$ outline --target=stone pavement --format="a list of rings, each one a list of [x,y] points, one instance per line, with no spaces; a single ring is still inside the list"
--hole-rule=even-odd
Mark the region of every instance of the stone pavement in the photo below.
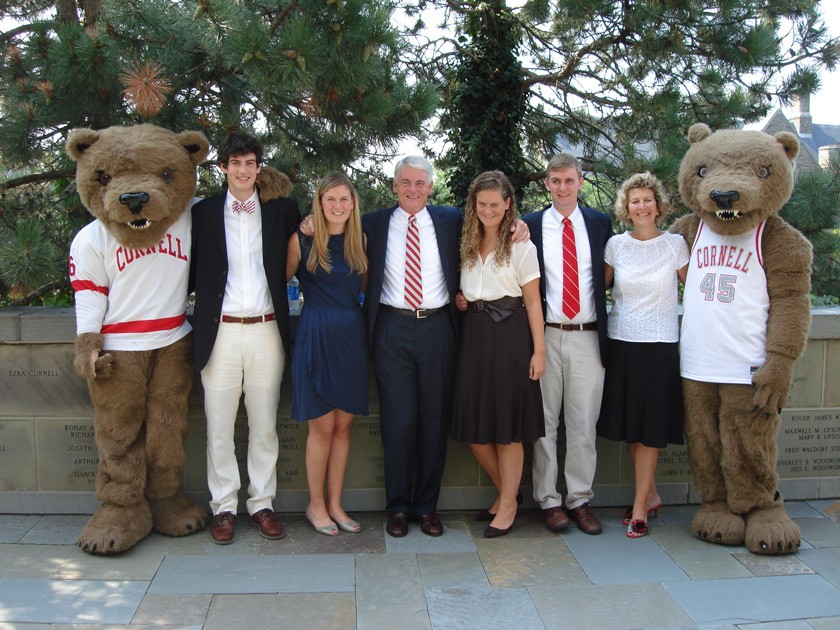
[[[559,535],[546,531],[537,510],[522,510],[512,534],[492,541],[482,538],[483,524],[472,521],[475,512],[442,512],[446,533],[435,539],[424,536],[415,523],[406,539],[392,539],[385,534],[383,513],[356,514],[364,528],[361,533],[329,538],[315,533],[300,514],[284,515],[287,531],[282,541],[264,541],[243,514],[238,517],[235,543],[222,547],[212,543],[206,530],[177,540],[154,534],[121,557],[92,557],[74,545],[86,516],[0,515],[0,629],[13,628],[155,628],[212,630],[218,628],[440,629],[645,628],[737,628],[753,630],[840,629],[840,500],[789,502],[786,508],[802,529],[803,543],[797,555],[777,557],[755,556],[742,547],[723,547],[695,540],[687,527],[697,506],[667,506],[650,522],[651,536],[636,540],[627,539],[619,508],[595,509],[605,526],[602,536],[588,536],[573,528]]]

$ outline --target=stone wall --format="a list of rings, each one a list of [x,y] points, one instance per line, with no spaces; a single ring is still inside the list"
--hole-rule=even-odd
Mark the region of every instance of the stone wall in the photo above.
[[[28,307],[0,309],[0,513],[91,513],[97,504],[93,493],[98,460],[93,437],[92,410],[84,381],[73,372],[72,365],[75,320],[73,310]],[[840,498],[840,308],[815,308],[807,350],[795,365],[788,408],[783,411],[779,437],[779,470],[782,491],[789,499]],[[351,457],[347,471],[345,504],[349,510],[379,510],[384,508],[383,471],[376,386],[370,378],[370,417],[355,419],[351,435]],[[276,507],[282,511],[302,511],[308,499],[304,463],[306,426],[290,419],[290,383],[285,377],[278,419],[280,446]],[[465,445],[450,441],[439,509],[480,509],[494,496],[492,486]],[[633,494],[633,470],[623,445],[599,439],[594,505],[629,505]],[[198,379],[190,401],[190,428],[186,440],[187,464],[184,476],[185,489],[200,501],[207,502],[203,400]],[[660,493],[667,504],[698,503],[692,484],[684,447],[671,447],[661,452],[658,469]],[[235,440],[243,481],[247,485],[244,461],[247,439],[246,418],[242,406],[237,420]],[[528,459],[523,480],[526,498],[531,481]]]

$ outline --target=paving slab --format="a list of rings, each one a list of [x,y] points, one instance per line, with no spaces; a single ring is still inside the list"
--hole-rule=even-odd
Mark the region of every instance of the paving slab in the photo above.
[[[358,533],[341,532],[335,537],[323,535],[315,531],[304,515],[283,515],[285,530],[284,538],[279,541],[263,540],[259,552],[266,555],[277,554],[306,554],[339,553],[351,554],[362,553],[383,553],[385,549],[384,531],[382,526],[383,516],[379,513],[360,513],[351,515],[362,525],[362,530]]]
[[[677,524],[689,525],[699,510],[700,505],[665,505],[659,510],[658,518],[663,522],[670,525],[679,525]]]
[[[17,543],[42,517],[38,515],[28,515],[0,514],[0,544],[5,543]]]
[[[232,628],[269,628],[279,630],[298,630],[302,628],[309,630],[353,630],[356,625],[355,603],[353,593],[287,593],[283,594],[237,595],[215,595],[211,604],[203,630],[228,630]]]
[[[736,553],[732,556],[751,572],[754,576],[769,576],[811,574],[815,572],[800,559],[793,555],[772,556],[760,555],[747,552],[742,553]]]
[[[795,555],[804,563],[840,590],[840,548],[834,547],[829,548],[806,550],[801,550]]]
[[[381,524],[387,553],[392,554],[407,553],[411,554],[428,553],[446,553],[475,552],[475,547],[466,525],[463,519],[449,519],[441,517],[444,527],[443,536],[433,537],[423,534],[418,523],[410,520],[408,533],[405,537],[395,538],[385,532],[386,523]]]
[[[527,509],[518,512],[513,528],[510,533],[500,540],[510,541],[511,540],[540,538],[551,539],[557,539],[558,534],[550,531],[546,528],[543,515],[541,510]],[[466,516],[466,524],[474,541],[483,540],[485,531],[489,523],[485,522],[475,521],[472,513]]]
[[[661,584],[645,584],[643,589],[636,585],[569,585],[544,584],[529,587],[528,590],[546,628],[577,628],[591,630],[597,629],[658,628],[687,628],[692,626],[692,621]]]
[[[722,623],[739,624],[752,622],[786,620],[814,617],[840,615],[840,591],[818,575],[798,575],[792,576],[757,577],[687,582],[665,582],[664,586],[696,623]]]
[[[281,550],[286,538],[270,541],[261,537],[257,528],[251,525],[247,517],[240,515],[235,522],[235,538],[231,544],[223,545],[216,544],[209,535],[209,528],[205,528],[194,533],[180,537],[169,537],[153,532],[134,548],[146,550],[151,553],[162,553],[166,555],[194,555],[198,556],[217,555],[259,555],[264,553],[266,547],[263,543],[268,543]]]
[[[132,626],[140,625],[161,626],[196,626],[200,627],[205,623],[213,595],[207,594],[174,595],[160,594],[147,594],[140,604],[131,622]]]
[[[825,515],[816,509],[806,501],[785,501],[784,505],[786,512],[792,519],[809,518],[825,518]]]
[[[650,536],[634,539],[626,537],[626,528],[614,527],[605,527],[601,535],[587,535],[576,529],[562,534],[562,538],[593,584],[633,584],[668,581],[689,580],[689,576],[662,550]]]
[[[69,545],[76,545],[80,534],[83,527],[90,517],[89,515],[45,515],[21,538],[20,542],[28,544]]]
[[[499,589],[477,589],[453,588],[427,591],[426,595],[430,620],[433,628],[457,628],[461,630],[508,630],[512,628],[519,630],[544,630],[544,626],[527,590],[523,588]]]
[[[149,583],[144,581],[116,581],[20,579],[16,580],[0,580],[0,621],[12,622],[129,624],[144,595]]]
[[[476,541],[476,546],[488,580],[494,588],[522,587],[549,583],[566,584],[590,584],[589,578],[580,567],[562,538],[546,530],[551,537],[542,539],[525,539],[505,541],[501,539]]]
[[[366,606],[357,606],[356,616],[357,630],[380,630],[397,625],[397,619],[400,630],[431,630],[431,623],[424,599],[423,604],[401,604]]]
[[[807,504],[825,516],[832,519],[836,523],[840,523],[840,500],[833,498],[831,499],[813,500],[807,501]]]
[[[815,548],[832,547],[840,547],[840,526],[831,519],[827,518],[823,519],[802,519],[797,521],[801,531],[801,537]]]
[[[58,572],[61,566],[72,553],[73,547],[54,545],[8,544],[0,544],[0,579],[22,579],[26,578],[43,579],[53,578]]]
[[[356,557],[356,590],[357,606],[362,607],[388,606],[397,604],[410,606],[414,609],[425,608],[425,595],[417,556],[412,554],[381,555],[363,554]]]
[[[840,626],[840,616],[834,616],[836,617],[813,618],[807,619],[807,622],[816,630],[837,630]]]
[[[766,622],[744,624],[740,624],[736,626],[739,630],[813,630],[813,627],[804,620],[792,620],[790,621]]]
[[[61,579],[140,580],[152,581],[164,558],[164,552],[141,543],[121,554],[112,556],[93,555],[87,553],[77,546],[69,547],[70,553],[54,576]]]
[[[652,528],[649,535],[663,550],[692,580],[718,579],[740,577],[749,577],[753,574],[733,556],[733,551],[747,552],[744,547],[730,547],[713,544],[697,539],[686,524],[673,525],[663,524]]]
[[[444,589],[448,588],[489,589],[490,585],[486,574],[477,553],[451,553],[447,554],[418,554],[417,558],[424,589]]]
[[[321,592],[353,592],[355,580],[354,556],[335,554],[305,555],[253,556],[166,556],[149,588],[150,593],[174,594],[199,593],[298,593]]]

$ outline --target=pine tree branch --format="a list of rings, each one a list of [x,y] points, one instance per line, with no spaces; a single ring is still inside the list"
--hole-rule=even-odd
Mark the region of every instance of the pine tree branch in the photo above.
[[[42,22],[35,22],[27,24],[22,24],[0,34],[0,45],[4,44],[15,37],[24,33],[31,32],[36,32],[44,30],[53,30],[59,23],[55,21],[44,21]]]
[[[275,31],[281,24],[290,13],[296,8],[297,4],[297,0],[292,0],[289,5],[278,13],[274,18],[271,23],[269,27],[269,35],[273,35]]]
[[[24,176],[7,180],[0,184],[0,192],[8,190],[16,187],[33,183],[51,181],[66,178],[73,178],[75,175],[75,169],[58,169]]]
[[[9,306],[23,306],[31,304],[48,292],[51,291],[69,286],[67,280],[61,280],[59,281],[54,281],[46,284],[31,292],[19,300],[10,300]]]

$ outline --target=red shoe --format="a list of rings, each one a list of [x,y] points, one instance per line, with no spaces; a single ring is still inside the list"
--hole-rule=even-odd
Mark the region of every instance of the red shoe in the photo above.
[[[647,535],[648,531],[648,527],[646,522],[642,520],[638,519],[634,520],[628,525],[626,535],[630,538],[639,538]]]
[[[624,525],[630,525],[632,518],[632,506],[625,511],[622,521]],[[652,513],[654,518],[658,518],[658,513],[662,505],[661,501],[655,506],[648,508],[648,516]]]

